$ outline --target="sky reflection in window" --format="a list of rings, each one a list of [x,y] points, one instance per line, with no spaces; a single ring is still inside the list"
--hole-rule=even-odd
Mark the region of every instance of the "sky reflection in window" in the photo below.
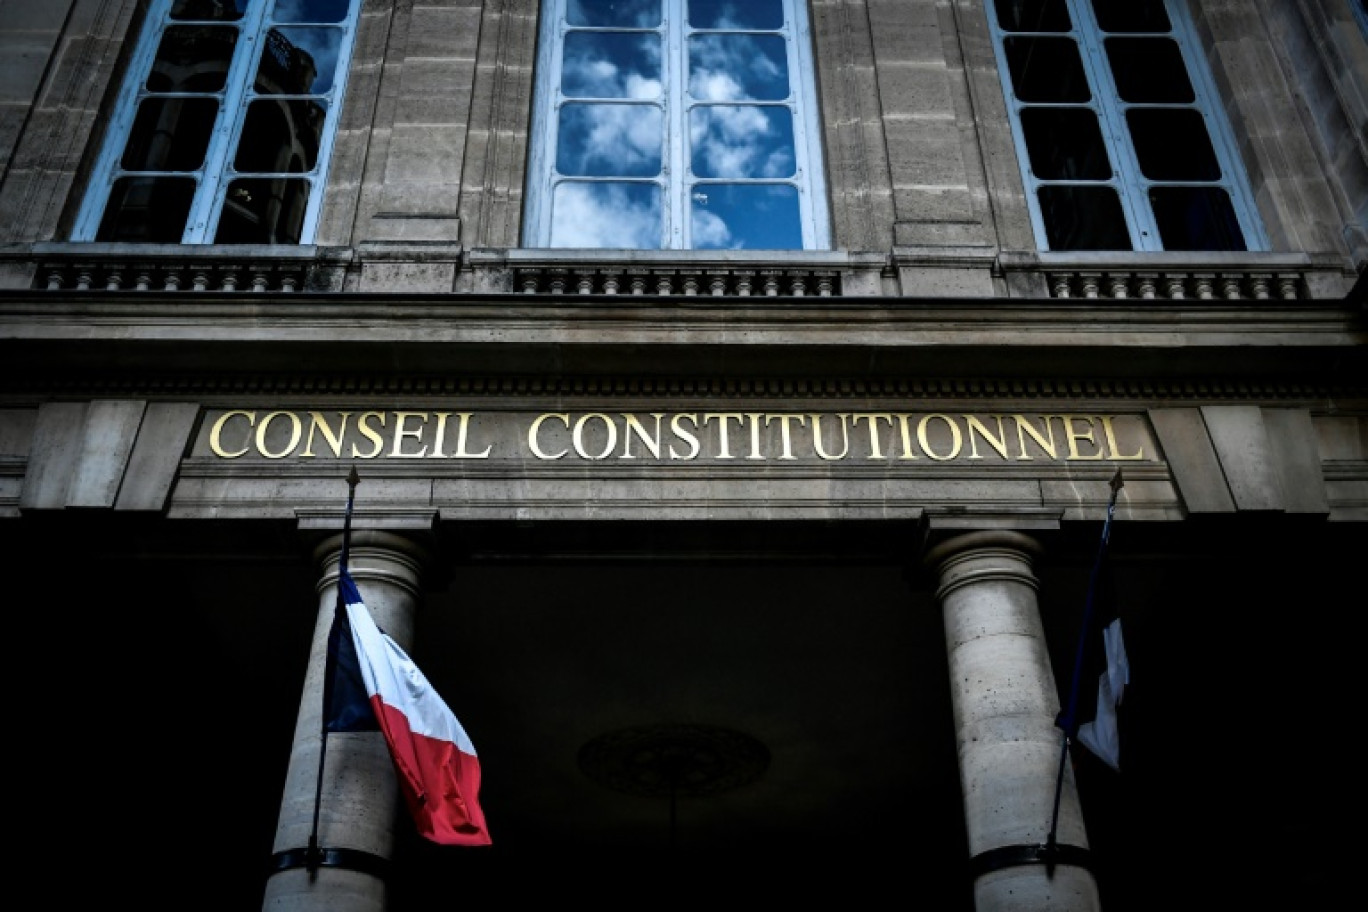
[[[647,177],[659,174],[661,169],[663,128],[661,110],[653,105],[623,104],[565,104],[560,111],[560,141],[556,168],[561,174],[587,176],[620,176]]]
[[[785,184],[697,184],[691,198],[691,230],[694,249],[797,249],[802,247],[798,193],[793,186]]]
[[[690,116],[690,138],[693,173],[699,177],[730,177],[771,178],[792,177],[795,171],[795,160],[792,115],[787,108],[777,107],[716,105],[695,107]]]
[[[582,26],[607,26],[653,28],[661,23],[660,0],[569,0],[566,17],[568,24]]]
[[[710,34],[692,37],[689,43],[689,92],[695,99],[709,101],[754,100],[782,100],[789,96],[789,87],[786,56],[786,42],[778,36]]]
[[[689,0],[689,22],[692,27],[702,29],[747,29],[772,30],[781,28],[783,24],[783,9],[779,0]]]
[[[647,34],[620,32],[576,32],[566,35],[563,64],[562,91],[568,97],[655,99],[661,94],[661,72],[660,37],[654,33]]]
[[[821,178],[810,162],[816,146],[805,125],[813,115],[808,93],[808,69],[800,39],[806,14],[794,0],[547,0],[540,64],[543,74],[534,120],[533,167],[546,177],[529,195],[527,238],[532,246],[639,249],[799,249],[825,244],[820,197],[811,193],[811,182]]]
[[[606,181],[594,182],[566,181],[557,185],[553,199],[551,238],[551,247],[659,249],[662,241],[660,188],[655,183]]]

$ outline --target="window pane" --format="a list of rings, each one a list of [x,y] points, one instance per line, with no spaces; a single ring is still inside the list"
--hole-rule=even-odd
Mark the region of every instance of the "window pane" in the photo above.
[[[237,179],[230,183],[224,202],[214,243],[297,244],[300,240],[311,184],[305,179],[253,179]]]
[[[693,109],[690,116],[691,166],[694,175],[701,177],[734,177],[773,178],[794,176],[796,164],[792,116],[786,107],[744,106],[701,106]]]
[[[1087,102],[1091,96],[1077,46],[1072,39],[1061,37],[1007,37],[1004,42],[1014,93],[1019,100],[1030,102]]]
[[[1070,29],[1070,20],[1065,0],[996,0],[995,6],[1000,28],[1009,31],[1040,32],[1064,32]]]
[[[228,21],[240,20],[250,0],[175,0],[170,11],[170,18],[174,20]]]
[[[255,79],[254,90],[261,93],[286,94],[324,94],[331,88],[343,31],[331,28],[287,28],[269,30],[266,34],[259,69]]]
[[[333,23],[343,21],[347,16],[350,0],[277,0],[272,15],[275,21]]]
[[[708,34],[694,37],[689,41],[689,92],[695,99],[710,101],[749,100],[780,100],[789,97],[789,85],[785,40],[777,36]]]
[[[1171,28],[1163,0],[1093,0],[1093,7],[1101,30],[1112,32],[1168,32]]]
[[[1155,187],[1150,189],[1149,196],[1165,250],[1212,251],[1244,251],[1246,245],[1229,197],[1223,189],[1215,187]]]
[[[1050,250],[1131,250],[1132,246],[1119,199],[1111,187],[1066,186],[1046,186],[1039,189],[1038,196]]]
[[[300,173],[312,171],[316,165],[327,112],[323,104],[310,100],[259,100],[249,104],[234,165],[237,172],[271,172]]]
[[[773,30],[783,27],[783,9],[779,0],[747,0],[740,2],[733,0],[688,0],[689,24],[695,28],[704,29],[752,29]]]
[[[658,35],[615,32],[585,32],[575,31],[565,36],[561,91],[568,97],[655,99],[661,96],[661,40]]]
[[[603,248],[658,249],[662,246],[661,193],[658,185],[647,182],[594,182],[566,181],[557,185],[554,195],[550,246],[560,248]]]
[[[691,223],[692,245],[693,249],[801,249],[803,245],[797,189],[788,185],[724,184],[696,184],[691,199]]]
[[[568,24],[584,26],[611,26],[641,28],[655,28],[661,21],[660,0],[569,0],[566,17]]]
[[[217,100],[210,98],[166,98],[148,97],[140,104],[121,161],[122,169],[132,171],[194,171],[202,166],[218,110]]]
[[[238,35],[237,29],[229,27],[195,26],[176,26],[166,28],[146,82],[148,91],[161,93],[176,92],[217,92],[223,89]]]
[[[1200,112],[1190,109],[1133,109],[1127,112],[1127,122],[1142,173],[1148,178],[1158,180],[1211,181],[1221,179],[1221,169]]]
[[[565,175],[648,177],[661,172],[663,132],[661,109],[655,105],[629,104],[566,104],[560,109],[556,168]]]
[[[1112,38],[1105,41],[1104,45],[1120,98],[1124,101],[1136,103],[1191,103],[1196,97],[1177,43],[1167,38]]]
[[[1108,180],[1114,175],[1096,115],[1091,109],[1027,108],[1020,113],[1032,171],[1037,178],[1045,180]]]
[[[123,177],[114,182],[96,237],[97,241],[120,241],[146,243],[180,243],[185,230],[187,218],[196,188],[196,180],[188,177]]]

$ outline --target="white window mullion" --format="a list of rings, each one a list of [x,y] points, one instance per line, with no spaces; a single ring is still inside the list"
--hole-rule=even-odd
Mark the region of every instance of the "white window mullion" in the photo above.
[[[684,6],[664,3],[663,9],[666,49],[664,70],[665,88],[665,166],[663,170],[663,207],[665,247],[671,249],[687,249],[692,246],[689,212],[693,181],[687,156],[689,144],[687,98],[688,62],[687,58],[689,30]]]
[[[1121,101],[1111,73],[1103,43],[1103,34],[1097,24],[1089,0],[1066,0],[1073,27],[1078,36],[1083,64],[1087,73],[1095,110],[1113,169],[1112,179],[1107,183],[1117,191],[1134,250],[1162,250],[1158,229],[1147,201],[1143,184],[1134,178],[1141,173],[1128,136],[1125,113],[1126,106]]]
[[[811,38],[805,3],[800,0],[785,0],[785,25],[788,37],[788,57],[790,69],[796,164],[795,178],[799,195],[804,247],[810,249],[825,249],[829,244],[826,228],[828,221],[825,193],[815,192],[819,184],[814,169],[821,160],[821,131],[816,100],[808,90],[809,82],[804,77],[802,49],[811,47]]]
[[[240,24],[240,34],[228,73],[218,116],[206,153],[202,177],[188,218],[184,243],[208,243],[212,238],[226,185],[225,176],[245,114],[245,87],[254,74],[259,50],[259,37],[267,9],[275,4],[269,2],[250,4]]]

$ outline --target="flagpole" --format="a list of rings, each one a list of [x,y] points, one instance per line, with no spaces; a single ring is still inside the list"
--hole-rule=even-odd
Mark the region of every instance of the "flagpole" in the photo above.
[[[322,859],[322,853],[318,843],[318,831],[328,731],[329,687],[332,677],[328,672],[325,659],[325,669],[323,687],[323,703],[321,717],[321,734],[311,834],[308,841],[307,864],[311,880],[315,877],[318,866]],[[353,464],[347,478],[349,492],[344,516],[343,541],[339,560],[333,626],[345,608],[342,578],[348,567],[351,523],[355,489],[360,480],[358,472]]]
[[[1079,687],[1087,636],[1091,623],[1096,588],[1104,555],[1107,547],[1118,494],[1123,485],[1122,474],[1119,468],[1110,482],[1111,492],[1099,545],[1091,572],[1084,613],[1077,645],[1069,695],[1065,711],[1060,716],[1058,722],[1063,732],[1054,799],[1051,825],[1046,843],[1046,857],[1051,859],[1057,848],[1056,837],[1063,782],[1069,748],[1077,729],[1076,712]]]

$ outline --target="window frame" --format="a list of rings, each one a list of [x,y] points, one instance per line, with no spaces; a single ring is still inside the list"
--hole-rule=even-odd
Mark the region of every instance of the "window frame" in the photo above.
[[[211,244],[217,231],[229,185],[236,178],[276,177],[276,172],[237,174],[232,163],[247,119],[248,104],[259,96],[251,89],[276,3],[248,1],[241,20],[219,24],[238,28],[238,36],[204,159],[198,171],[125,171],[120,164],[142,100],[148,96],[181,97],[175,93],[153,93],[145,88],[165,31],[188,20],[170,19],[174,0],[152,0],[116,100],[105,139],[72,231],[72,241],[96,241],[115,182],[125,176],[193,176],[196,186],[180,244]],[[298,241],[277,246],[307,245],[314,242],[355,40],[362,0],[347,0],[347,14],[341,21],[327,24],[343,31],[331,85],[327,92],[302,94],[326,102],[327,115],[313,169],[307,172],[291,172],[285,176],[309,182],[309,195]],[[198,97],[206,93],[182,93]]]
[[[1225,189],[1248,252],[1268,251],[1269,241],[1207,63],[1199,54],[1196,33],[1184,4],[1175,0],[1161,0],[1171,25],[1170,36],[1178,49],[1195,98],[1189,103],[1126,102],[1121,98],[1103,44],[1108,35],[1129,36],[1162,34],[1153,32],[1123,33],[1102,31],[1089,0],[1062,0],[1070,19],[1069,32],[1015,32],[1002,29],[994,0],[984,0],[999,78],[1007,110],[1036,245],[1040,251],[1051,251],[1039,193],[1040,187],[1110,187],[1117,193],[1133,252],[1165,252],[1157,220],[1149,201],[1149,188],[1183,184]],[[1188,181],[1146,178],[1142,173],[1134,142],[1130,140],[1125,113],[1131,108],[1187,108],[1200,114],[1222,174],[1214,181]],[[1021,112],[1033,108],[1062,110],[1081,107],[1095,112],[1113,174],[1108,180],[1039,179],[1034,175]],[[1067,35],[1076,42],[1091,96],[1087,102],[1031,102],[1018,99],[1003,38],[1026,34]],[[1187,248],[1172,248],[1172,252],[1183,252]],[[1061,252],[1080,252],[1070,247]]]
[[[675,251],[719,249],[693,247],[689,214],[691,197],[697,187],[708,184],[787,184],[797,190],[802,242],[802,250],[831,250],[831,237],[812,40],[805,0],[780,0],[785,21],[780,29],[761,33],[780,35],[785,41],[790,93],[787,99],[744,102],[774,107],[783,106],[792,113],[795,173],[788,179],[717,177],[698,177],[692,174],[687,147],[690,112],[702,102],[689,102],[686,91],[688,50],[687,0],[661,0],[661,24],[655,29],[640,30],[661,32],[663,48],[661,99],[664,129],[661,170],[655,178],[629,178],[633,181],[661,186],[661,246],[657,248],[628,248]],[[563,95],[560,88],[565,34],[587,28],[567,24],[568,0],[545,0],[541,5],[527,172],[522,241],[526,248],[552,248],[552,202],[557,186],[566,181],[586,181],[585,175],[559,175],[556,165],[560,108],[581,100]],[[721,250],[762,249],[741,247]],[[604,180],[623,180],[613,175]]]

